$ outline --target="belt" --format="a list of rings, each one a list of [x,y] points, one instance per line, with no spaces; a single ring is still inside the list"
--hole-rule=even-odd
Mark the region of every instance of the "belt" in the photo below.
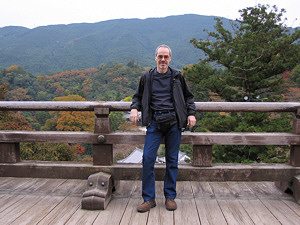
[[[173,112],[176,110],[156,110],[155,113],[168,113]]]

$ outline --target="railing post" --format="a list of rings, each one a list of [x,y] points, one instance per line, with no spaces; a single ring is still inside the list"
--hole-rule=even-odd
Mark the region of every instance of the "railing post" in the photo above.
[[[300,165],[300,145],[291,145],[290,154],[290,164],[293,166],[299,167]],[[296,118],[294,118],[293,123],[293,130],[292,132],[299,135],[300,133],[300,109],[297,110]]]
[[[193,166],[198,167],[211,167],[212,165],[212,145],[193,145]]]
[[[113,145],[111,144],[94,144],[93,147],[93,164],[96,165],[112,165],[113,163]],[[111,131],[111,124],[110,120],[109,115],[110,112],[109,107],[95,107],[94,111],[96,116],[95,120],[94,133],[105,134],[112,132]]]
[[[300,165],[300,145],[291,145],[290,154],[290,163],[292,166],[299,167]],[[290,183],[289,188],[293,191],[293,195],[295,199],[299,204],[300,202],[300,176],[298,175],[294,177],[292,182]],[[292,133],[300,135],[300,109],[297,109],[296,117],[294,118],[293,123],[293,129]]]
[[[0,143],[0,163],[13,163],[20,162],[20,144],[18,143]]]

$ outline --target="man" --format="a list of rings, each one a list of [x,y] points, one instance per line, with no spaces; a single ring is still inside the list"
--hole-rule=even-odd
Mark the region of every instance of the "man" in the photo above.
[[[178,170],[178,156],[181,138],[181,130],[187,126],[193,127],[196,123],[194,97],[186,83],[184,78],[180,72],[169,67],[172,56],[171,49],[166,45],[161,45],[156,48],[155,57],[157,64],[156,68],[149,70],[143,74],[136,92],[133,97],[131,107],[130,120],[135,124],[139,121],[138,110],[142,110],[142,125],[147,127],[146,138],[144,147],[143,158],[142,183],[142,196],[144,201],[137,209],[138,212],[146,212],[156,206],[155,197],[155,183],[154,166],[156,159],[158,149],[161,143],[162,138],[165,137],[165,146],[166,168],[164,183],[164,193],[166,200],[165,202],[167,210],[177,210],[177,205],[174,200],[176,197],[176,185]]]

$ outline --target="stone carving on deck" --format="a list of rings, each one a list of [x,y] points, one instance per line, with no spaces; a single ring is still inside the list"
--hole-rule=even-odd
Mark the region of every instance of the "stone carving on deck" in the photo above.
[[[106,209],[107,206],[111,199],[111,197],[113,186],[112,176],[109,174],[101,172],[97,173],[96,173],[89,176],[87,184],[87,188],[83,194],[82,201],[82,209],[95,210],[102,210]]]

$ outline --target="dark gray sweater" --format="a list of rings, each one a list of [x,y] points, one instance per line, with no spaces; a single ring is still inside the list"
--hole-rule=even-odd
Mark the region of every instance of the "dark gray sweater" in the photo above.
[[[171,79],[172,75],[170,70],[163,74],[160,73],[155,69],[153,73],[152,93],[151,98],[151,108],[153,111],[170,110],[174,110],[174,109],[171,92]]]

